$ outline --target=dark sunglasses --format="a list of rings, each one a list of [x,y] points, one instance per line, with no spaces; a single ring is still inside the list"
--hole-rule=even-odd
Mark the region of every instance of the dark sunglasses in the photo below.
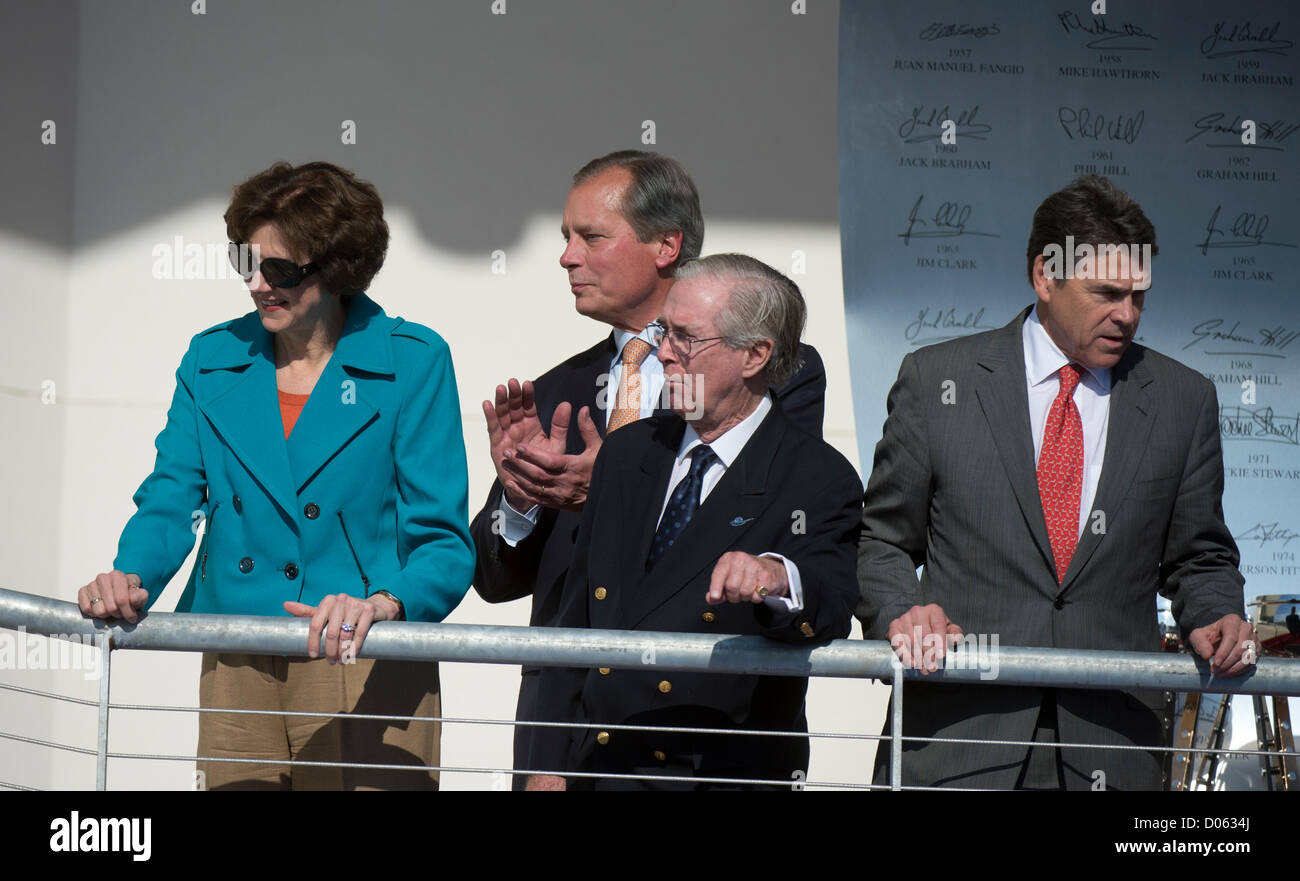
[[[313,261],[300,266],[291,260],[284,258],[264,258],[259,261],[255,256],[252,247],[243,242],[229,242],[228,253],[231,264],[246,282],[251,282],[255,274],[260,270],[267,283],[275,288],[292,288],[301,284],[306,277],[318,271],[319,267]]]

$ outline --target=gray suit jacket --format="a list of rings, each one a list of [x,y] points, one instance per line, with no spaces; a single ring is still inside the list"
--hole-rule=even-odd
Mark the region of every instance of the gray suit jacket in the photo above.
[[[888,400],[888,415],[866,491],[859,559],[861,599],[857,612],[868,638],[885,638],[890,623],[913,606],[937,603],[966,634],[996,634],[1001,645],[1140,651],[1158,651],[1155,592],[1167,595],[1183,633],[1243,609],[1239,555],[1222,515],[1223,471],[1214,385],[1189,368],[1135,343],[1113,369],[1107,446],[1092,512],[1064,580],[1058,585],[1037,487],[1021,332],[1027,309],[1002,329],[926,347],[905,356]],[[925,681],[905,685],[904,735],[1030,740],[1042,705],[1043,689],[999,686],[955,686]],[[1061,690],[1057,697],[1061,743],[1157,745],[1161,740],[1161,693]],[[911,743],[903,758],[903,784],[1011,788],[1027,747]],[[1151,789],[1160,786],[1161,753],[1062,749],[1069,786],[1087,787],[1101,769],[1110,788]],[[889,751],[881,745],[878,770]]]

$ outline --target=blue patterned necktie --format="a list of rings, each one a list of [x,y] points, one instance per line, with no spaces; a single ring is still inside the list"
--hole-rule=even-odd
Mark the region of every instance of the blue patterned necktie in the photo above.
[[[701,445],[692,450],[689,474],[681,480],[671,495],[655,535],[646,565],[648,572],[659,559],[673,544],[685,529],[700,505],[704,476],[710,466],[720,460],[708,445]]]

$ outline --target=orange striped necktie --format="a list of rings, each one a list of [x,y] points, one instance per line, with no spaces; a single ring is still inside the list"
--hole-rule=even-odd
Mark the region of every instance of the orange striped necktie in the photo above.
[[[639,338],[633,338],[624,346],[621,357],[622,373],[617,392],[617,398],[606,429],[607,435],[626,425],[639,420],[641,411],[642,385],[641,364],[653,348],[651,344]]]

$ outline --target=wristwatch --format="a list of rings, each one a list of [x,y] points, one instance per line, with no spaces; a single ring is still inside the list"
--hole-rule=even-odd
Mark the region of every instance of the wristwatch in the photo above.
[[[390,592],[386,590],[380,590],[372,591],[371,596],[382,596],[393,602],[398,608],[398,612],[396,620],[406,620],[404,605],[401,600]]]

